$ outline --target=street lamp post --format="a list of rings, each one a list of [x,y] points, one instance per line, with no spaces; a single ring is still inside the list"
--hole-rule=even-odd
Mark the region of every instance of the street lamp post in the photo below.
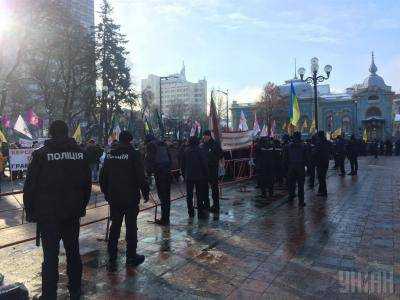
[[[356,100],[358,99],[354,100],[355,108],[355,121],[354,132],[357,136],[357,138],[359,134],[358,119],[358,100]]]
[[[318,71],[319,67],[318,62],[319,62],[318,58],[315,57],[311,59],[311,70],[312,76],[311,76],[304,79],[303,80],[305,72],[305,68],[302,67],[298,69],[298,73],[300,74],[301,80],[302,80],[310,84],[313,84],[314,98],[314,112],[315,126],[317,133],[319,129],[318,122],[318,99],[317,86],[319,82],[322,82],[328,79],[329,79],[331,71],[332,71],[332,66],[327,64],[324,68],[325,74],[326,72],[326,77],[322,75],[318,75]]]
[[[229,97],[229,93],[228,88],[226,91],[218,90],[216,91],[221,93],[225,95],[226,95],[226,124],[227,132],[229,132]]]

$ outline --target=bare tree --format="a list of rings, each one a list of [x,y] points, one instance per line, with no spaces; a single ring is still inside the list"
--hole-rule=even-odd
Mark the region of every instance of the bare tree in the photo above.
[[[278,86],[271,82],[268,82],[264,87],[259,101],[256,108],[257,116],[263,119],[267,123],[269,130],[274,120],[279,128],[286,122],[288,114],[288,103],[287,99],[283,98],[280,93]]]

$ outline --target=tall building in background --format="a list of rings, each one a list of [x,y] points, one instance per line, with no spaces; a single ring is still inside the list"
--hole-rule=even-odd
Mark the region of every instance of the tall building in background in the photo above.
[[[95,24],[94,21],[94,0],[58,0],[62,3],[68,8],[71,9],[72,13],[76,18],[84,27],[88,29],[93,28]]]
[[[162,112],[165,117],[174,118],[182,117],[186,118],[192,115],[198,115],[202,113],[206,113],[207,103],[207,83],[206,79],[200,80],[196,83],[190,82],[186,79],[185,65],[183,65],[181,72],[163,77],[155,75],[149,75],[148,78],[142,80],[141,85],[142,91],[149,90],[153,93],[152,102],[148,104],[159,108],[161,103],[161,107]],[[161,95],[161,102],[160,101],[160,93]]]

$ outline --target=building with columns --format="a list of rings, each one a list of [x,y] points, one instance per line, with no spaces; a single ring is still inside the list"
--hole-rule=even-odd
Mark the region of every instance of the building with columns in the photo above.
[[[386,85],[385,81],[378,73],[378,69],[375,63],[374,54],[372,54],[369,70],[369,75],[364,79],[362,83],[353,85],[343,93],[332,93],[328,85],[320,85],[318,89],[318,121],[319,129],[332,132],[339,128],[347,135],[354,134],[361,137],[365,130],[369,139],[386,139],[398,134],[398,127],[394,127],[394,102],[395,98],[399,98],[392,90],[391,86]],[[306,120],[309,128],[314,118],[314,104],[313,89],[311,85],[295,77],[294,79],[286,81],[285,84],[279,86],[282,97],[290,97],[290,85],[292,81],[299,101],[301,116],[299,123],[300,129]],[[241,110],[246,110],[245,114],[249,116],[255,111],[255,104],[238,105],[237,102],[232,108],[233,125],[239,120]],[[276,129],[281,130],[282,124],[278,124]]]

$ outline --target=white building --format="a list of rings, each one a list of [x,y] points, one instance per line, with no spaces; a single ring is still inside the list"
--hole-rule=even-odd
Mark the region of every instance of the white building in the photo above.
[[[184,117],[188,117],[195,112],[195,114],[202,113],[206,113],[207,103],[207,83],[206,79],[200,80],[196,83],[193,83],[186,80],[185,65],[183,65],[181,72],[163,77],[153,75],[149,75],[148,78],[142,80],[141,85],[142,91],[149,90],[152,92],[153,97],[151,105],[156,106],[159,108],[161,103],[161,110],[164,116],[174,118],[178,117],[175,115],[178,113]],[[160,99],[160,92],[161,94],[161,102]]]

